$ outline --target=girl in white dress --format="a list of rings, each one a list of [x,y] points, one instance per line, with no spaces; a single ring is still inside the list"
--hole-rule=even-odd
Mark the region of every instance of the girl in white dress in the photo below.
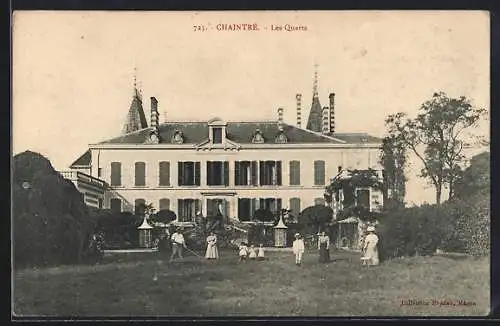
[[[251,260],[255,260],[257,258],[257,254],[255,249],[253,245],[251,245],[249,249],[249,256],[248,256]]]
[[[259,260],[264,260],[265,258],[263,243],[262,245],[261,243],[258,249],[258,253],[257,258]]]
[[[247,257],[248,251],[248,247],[247,249],[246,243],[242,242],[239,247],[239,261],[241,261],[245,262]]]

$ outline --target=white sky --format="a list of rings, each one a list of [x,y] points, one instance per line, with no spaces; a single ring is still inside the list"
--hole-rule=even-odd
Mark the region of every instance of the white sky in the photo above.
[[[284,116],[286,123],[295,124],[295,93],[303,93],[303,124],[307,118],[312,96],[313,64],[318,62],[320,100],[323,106],[328,105],[328,93],[336,92],[336,123],[338,132],[366,132],[378,136],[384,135],[384,117],[400,110],[415,115],[421,103],[430,98],[435,91],[443,91],[452,96],[466,95],[478,106],[489,108],[489,17],[487,12],[402,12],[348,11],[344,12],[108,12],[15,12],[13,38],[13,154],[29,149],[49,157],[55,169],[65,169],[93,143],[119,135],[131,101],[134,66],[143,91],[145,113],[149,120],[150,95],[158,98],[161,121],[166,110],[168,120],[205,120],[217,116],[227,120],[255,120],[276,119],[278,106],[285,108]],[[241,32],[194,31],[193,25],[214,26],[219,23],[258,23],[261,30],[257,32]],[[432,191],[425,193],[413,175],[421,166],[411,165],[408,201],[432,201]],[[307,32],[270,31],[271,26],[288,24],[307,26]],[[481,133],[489,135],[489,122],[485,122]]]

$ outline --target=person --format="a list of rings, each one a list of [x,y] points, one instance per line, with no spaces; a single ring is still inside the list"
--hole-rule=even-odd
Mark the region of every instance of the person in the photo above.
[[[217,238],[216,236],[212,231],[206,239],[207,243],[207,248],[205,258],[208,259],[216,259],[220,258],[218,257]]]
[[[321,232],[318,239],[319,260],[320,263],[326,263],[330,261],[329,249],[330,247],[330,241],[329,236],[324,233],[326,232]]]
[[[257,254],[255,249],[254,246],[255,245],[251,245],[249,249],[249,256],[248,254],[249,259],[254,260],[257,258]]]
[[[292,248],[296,258],[296,262],[295,260],[296,265],[301,265],[302,261],[302,257],[305,250],[305,247],[304,242],[299,233],[296,233],[295,236],[295,240],[294,240]]]
[[[170,259],[171,262],[175,257],[177,254],[180,259],[184,258],[183,257],[182,252],[184,247],[185,249],[186,247],[185,240],[183,235],[181,231],[178,229],[176,229],[171,238],[172,247],[172,251]]]
[[[364,255],[362,259],[366,265],[373,266],[378,265],[379,261],[378,252],[378,247],[377,249],[379,239],[375,232],[375,226],[368,226],[367,231],[368,233],[365,238],[363,247]]]
[[[242,242],[239,247],[239,261],[241,261],[245,262],[247,257],[247,247],[245,242]]]
[[[264,260],[265,258],[263,243],[262,245],[261,243],[258,249],[258,253],[257,258],[259,260]]]

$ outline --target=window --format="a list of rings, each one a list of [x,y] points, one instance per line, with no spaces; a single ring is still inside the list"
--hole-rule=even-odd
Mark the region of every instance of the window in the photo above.
[[[219,216],[228,217],[230,212],[229,209],[229,203],[227,200],[223,199],[207,199],[207,216],[213,217],[215,216]]]
[[[214,144],[221,144],[222,142],[222,128],[215,128],[215,126],[212,130],[212,139]]]
[[[218,161],[207,161],[207,185],[212,186],[229,186],[229,162],[225,161],[226,162]]]
[[[100,178],[102,175],[102,168],[98,168],[98,177]]]
[[[324,206],[325,204],[325,199],[323,198],[317,197],[319,198],[315,198],[314,201],[314,205],[320,205]]]
[[[134,205],[134,211],[136,215],[142,215],[144,214],[145,200],[143,199],[136,199]]]
[[[120,213],[122,209],[122,203],[121,199],[117,198],[113,198],[111,199],[110,200],[110,208],[113,213]]]
[[[119,162],[112,162],[111,165],[111,186],[121,186],[121,163]]]
[[[239,198],[238,201],[238,219],[241,221],[250,221],[253,219],[256,205],[255,203],[256,199],[244,198]]]
[[[201,203],[199,199],[178,199],[178,220],[181,222],[190,222],[194,221],[197,211],[199,211],[201,206]]]
[[[103,208],[103,200],[104,199],[100,198],[98,200],[98,208],[101,209]]]
[[[159,210],[170,210],[170,200],[167,198],[163,198],[159,200]]]
[[[258,208],[268,210],[276,214],[280,212],[282,208],[282,202],[281,198],[260,198],[258,202]]]
[[[289,208],[291,212],[291,214],[294,218],[296,221],[301,211],[301,203],[300,198],[290,198]]]
[[[178,162],[178,186],[200,186],[200,162]]]
[[[170,163],[165,161],[159,163],[159,185],[162,186],[170,186]]]
[[[370,209],[370,190],[368,189],[359,189],[357,190],[356,191],[356,202],[358,207],[363,207],[366,209]]]
[[[290,175],[290,179],[289,181],[290,185],[300,185],[300,161],[290,161],[289,168],[290,166],[290,172],[289,177]]]
[[[281,185],[282,182],[281,177],[282,176],[281,171],[281,161],[260,161],[259,163],[260,181],[260,185]]]
[[[257,167],[259,163],[256,161],[235,161],[235,185],[245,185],[243,186],[252,185],[258,185],[257,178],[258,171]]]
[[[315,161],[314,164],[314,185],[325,185],[325,162],[323,161]]]
[[[145,186],[145,163],[143,162],[136,162],[135,165],[135,186]]]

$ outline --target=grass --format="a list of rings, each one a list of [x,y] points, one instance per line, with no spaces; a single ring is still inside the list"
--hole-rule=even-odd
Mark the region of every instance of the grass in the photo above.
[[[333,262],[326,265],[318,264],[316,253],[307,253],[302,266],[295,266],[293,254],[286,252],[268,252],[269,261],[239,263],[235,252],[223,252],[218,262],[205,261],[195,256],[187,257],[181,262],[170,263],[159,254],[132,254],[107,257],[100,265],[66,266],[42,269],[28,269],[14,272],[13,312],[18,316],[123,316],[201,316],[435,316],[483,316],[489,313],[489,259],[434,257],[422,257],[392,260],[373,268],[361,267],[358,254],[338,251],[332,255]],[[456,303],[460,300],[465,300],[475,305],[401,305],[402,300],[447,300]]]

